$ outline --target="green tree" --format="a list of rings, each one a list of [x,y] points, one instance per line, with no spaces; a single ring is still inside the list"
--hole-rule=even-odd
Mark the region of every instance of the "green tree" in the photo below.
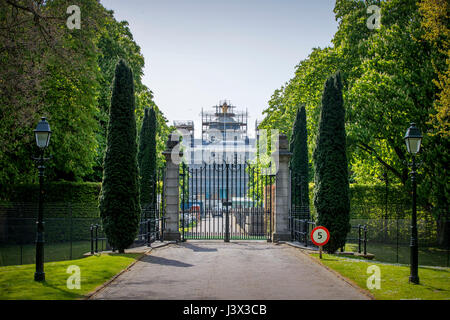
[[[449,123],[450,109],[450,2],[443,0],[421,0],[418,4],[421,17],[421,25],[424,30],[422,38],[430,44],[433,49],[431,55],[434,69],[437,76],[433,81],[437,90],[437,98],[434,102],[434,108],[431,110],[430,119],[427,124],[431,126],[427,131],[431,137],[429,145],[433,146],[427,153],[427,171],[431,173],[428,175],[430,181],[428,190],[424,190],[431,196],[429,201],[432,205],[433,214],[437,222],[438,240],[441,245],[445,245],[449,243],[450,207],[449,201],[450,197],[450,185],[445,173],[447,169],[450,159],[448,150],[450,150],[450,127]]]
[[[49,149],[53,157],[47,164],[47,176],[52,180],[79,180],[91,171],[95,154],[96,145],[95,134],[97,127],[95,116],[97,111],[98,75],[96,43],[104,17],[103,8],[96,0],[76,1],[44,1],[17,0],[0,2],[0,36],[2,40],[0,55],[0,139],[7,142],[0,146],[0,186],[11,185],[18,183],[37,181],[36,171],[30,157],[36,152],[33,134],[33,130],[40,117],[45,115],[49,120],[53,133]],[[67,17],[66,9],[71,3],[83,6],[83,28],[70,30],[65,25]]]
[[[159,169],[165,163],[161,154],[169,129],[166,119],[154,102],[152,91],[142,84],[144,58],[130,31],[126,21],[115,21],[112,11],[107,10],[96,0],[61,0],[55,1],[9,0],[0,2],[0,35],[2,42],[0,55],[0,140],[9,142],[0,145],[0,189],[7,189],[19,183],[32,183],[37,181],[37,171],[31,159],[36,152],[33,130],[41,116],[47,116],[53,131],[49,151],[54,157],[46,164],[48,180],[93,181],[102,181],[111,86],[116,65],[121,58],[127,61],[133,72],[136,97],[136,109],[137,127],[140,127],[145,105],[154,108],[157,120],[157,160]],[[66,10],[69,5],[78,5],[82,12],[82,28],[70,30],[66,26],[67,17]]]
[[[116,67],[109,113],[109,119],[107,135],[107,148],[104,161],[104,169],[102,187],[100,199],[100,211],[105,232],[111,245],[123,253],[125,248],[131,245],[137,235],[141,211],[139,197],[136,131],[134,86],[132,71],[123,60],[120,60]]]
[[[320,115],[320,103],[323,90],[323,85],[331,73],[335,73],[338,69],[340,58],[339,53],[333,48],[328,47],[323,49],[319,48],[314,48],[308,58],[301,61],[296,67],[295,76],[280,89],[276,89],[268,103],[269,107],[262,113],[266,115],[259,127],[266,129],[276,129],[285,134],[291,139],[293,123],[296,116],[298,105],[305,105],[307,123],[308,145],[308,158],[310,162],[310,171],[309,178],[313,177],[312,155],[315,145],[319,115]]]
[[[142,83],[143,70],[144,66],[144,57],[138,44],[136,43],[130,30],[127,21],[116,21],[114,17],[114,11],[105,11],[106,19],[98,43],[98,48],[100,52],[98,60],[98,65],[100,69],[100,76],[99,78],[100,88],[98,100],[99,108],[97,115],[97,119],[100,126],[96,138],[98,145],[93,174],[86,176],[86,180],[100,181],[103,169],[102,164],[106,147],[106,130],[111,89],[110,85],[114,76],[114,69],[118,61],[122,59],[126,61],[133,72],[134,83],[136,98],[136,108],[137,126],[140,127],[144,114],[145,107],[152,107],[155,111],[158,124],[157,129],[157,147],[158,151],[163,151],[169,130],[166,120],[153,99],[153,94],[151,90]],[[162,167],[164,160],[163,156],[159,152],[157,157],[158,167]]]
[[[319,129],[314,156],[315,176],[314,203],[318,216],[318,224],[326,227],[330,232],[330,240],[324,248],[329,252],[334,252],[345,244],[347,234],[350,230],[350,225],[349,223],[350,215],[349,187],[346,148],[345,113],[343,102],[341,77],[339,72],[329,78],[325,84],[322,100],[322,107],[320,116]]]
[[[153,216],[156,204],[156,188],[157,184],[156,155],[156,115],[154,109],[145,109],[145,112],[140,134],[140,140],[138,158],[140,173],[140,199],[143,212],[143,218],[155,218]]]
[[[291,170],[295,191],[294,193],[295,197],[292,202],[296,208],[300,208],[301,212],[306,215],[306,218],[309,218],[309,180],[308,176],[309,166],[308,156],[307,133],[306,113],[305,106],[303,105],[298,108],[297,114],[293,128],[290,145],[290,150],[293,154],[291,160]]]
[[[424,161],[419,170],[419,180],[418,191],[421,207],[426,215],[432,214],[438,222],[448,214],[449,187],[445,173],[449,147],[448,130],[447,76],[448,68],[448,5],[442,0],[411,0],[371,1],[337,0],[334,11],[340,27],[332,39],[333,47],[313,49],[309,57],[298,64],[294,77],[280,89],[276,90],[269,103],[261,127],[276,128],[289,135],[295,115],[295,107],[300,103],[305,103],[308,125],[309,153],[315,148],[322,85],[328,76],[339,69],[343,78],[343,94],[346,113],[347,154],[351,183],[379,184],[384,173],[388,172],[394,184],[401,183],[408,192],[410,182],[407,164],[410,158],[402,138],[410,122],[416,122],[424,134],[423,147],[420,157]],[[367,6],[375,4],[381,7],[381,29],[367,29]]]

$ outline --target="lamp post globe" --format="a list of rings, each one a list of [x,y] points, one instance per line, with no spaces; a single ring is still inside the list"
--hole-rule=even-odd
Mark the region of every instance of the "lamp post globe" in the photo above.
[[[34,130],[36,141],[36,143],[40,150],[40,154],[38,158],[35,158],[38,164],[39,178],[39,201],[37,225],[36,238],[36,270],[34,276],[34,281],[45,281],[44,262],[44,232],[43,211],[44,191],[43,186],[44,172],[45,168],[44,163],[47,159],[44,156],[44,150],[48,147],[51,134],[50,126],[45,117],[42,117],[35,130]]]
[[[420,150],[422,135],[419,129],[415,125],[414,123],[411,123],[410,127],[408,128],[404,138],[407,148],[408,152],[412,154],[412,168],[411,172],[412,194],[412,205],[411,228],[410,251],[410,273],[409,282],[416,284],[419,284],[418,267],[418,244],[417,223],[416,200],[416,169],[415,156]]]
[[[419,128],[416,127],[415,123],[411,123],[410,127],[408,128],[404,138],[407,148],[408,152],[414,155],[417,154],[420,150],[422,137],[423,137],[419,129]]]
[[[34,131],[37,145],[40,149],[44,149],[48,147],[50,140],[51,132],[49,124],[46,119],[46,117],[41,117],[41,120]]]

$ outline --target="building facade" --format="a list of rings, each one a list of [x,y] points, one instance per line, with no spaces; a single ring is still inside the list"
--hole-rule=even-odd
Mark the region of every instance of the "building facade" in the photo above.
[[[189,202],[199,202],[206,206],[220,206],[223,200],[246,202],[249,185],[249,173],[247,162],[254,159],[256,152],[256,139],[248,137],[248,112],[239,110],[227,100],[223,100],[217,105],[212,107],[213,111],[206,111],[202,109],[201,116],[202,122],[200,139],[195,139],[194,121],[174,121],[174,125],[182,138],[182,144],[184,160],[189,177],[185,183],[189,183],[189,198],[191,194],[196,199],[189,199]]]

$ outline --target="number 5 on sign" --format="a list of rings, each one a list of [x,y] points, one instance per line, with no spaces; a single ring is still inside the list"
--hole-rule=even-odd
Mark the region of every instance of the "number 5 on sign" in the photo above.
[[[319,246],[319,249],[320,259],[322,259],[322,246],[323,246],[328,243],[328,242],[330,238],[330,234],[326,227],[320,226],[318,226],[312,230],[310,236],[311,240],[315,245]]]

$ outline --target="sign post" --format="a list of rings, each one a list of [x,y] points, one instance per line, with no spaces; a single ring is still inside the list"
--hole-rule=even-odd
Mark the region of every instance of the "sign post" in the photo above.
[[[322,247],[326,244],[327,244],[330,238],[330,234],[327,228],[326,228],[322,226],[318,226],[311,231],[310,238],[313,243],[319,247],[319,255],[321,260],[322,258]]]

